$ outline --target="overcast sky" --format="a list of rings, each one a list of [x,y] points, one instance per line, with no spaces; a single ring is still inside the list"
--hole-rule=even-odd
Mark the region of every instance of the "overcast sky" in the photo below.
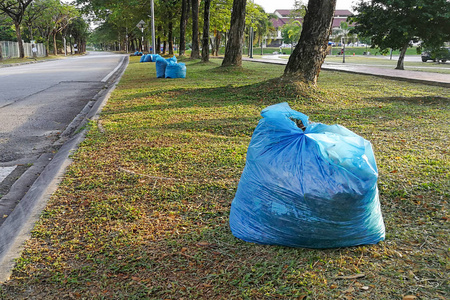
[[[291,9],[293,8],[294,0],[254,0],[255,3],[260,5],[264,8],[266,13],[272,13],[277,9]],[[336,9],[347,9],[351,10],[351,7],[356,0],[337,0]],[[307,4],[307,0],[302,1],[306,4]]]

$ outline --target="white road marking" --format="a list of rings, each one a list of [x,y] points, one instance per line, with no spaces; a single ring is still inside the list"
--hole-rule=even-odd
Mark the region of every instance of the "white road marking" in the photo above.
[[[102,82],[106,82],[120,67],[122,63],[122,62],[125,58],[123,56],[119,64],[120,65],[115,66],[117,67],[107,75],[100,81]]]
[[[0,183],[3,182],[4,179],[13,171],[14,171],[17,166],[14,166],[10,167],[0,167]]]

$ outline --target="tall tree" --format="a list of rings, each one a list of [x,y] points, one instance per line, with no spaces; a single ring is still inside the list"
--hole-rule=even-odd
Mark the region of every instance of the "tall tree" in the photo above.
[[[42,0],[36,0],[31,3],[30,7],[26,10],[23,18],[23,22],[28,28],[30,40],[34,40],[34,31],[36,31],[35,26],[35,22],[43,15],[44,11],[50,8],[48,1]]]
[[[299,40],[301,33],[302,27],[301,23],[297,20],[295,20],[290,22],[283,25],[281,29],[281,35],[284,43],[291,44],[291,50],[292,52],[293,45],[295,42]]]
[[[200,58],[199,39],[199,2],[202,0],[192,0],[192,43],[191,58],[195,59]]]
[[[246,0],[234,0],[232,9],[230,30],[229,37],[226,47],[225,54],[222,64],[223,67],[230,66],[242,66],[242,52],[245,22],[245,18]]]
[[[277,16],[273,14],[266,14],[263,9],[262,12],[261,17],[256,20],[256,36],[261,48],[261,55],[263,55],[263,50],[264,40],[271,39],[270,37],[274,35],[276,35],[276,30],[273,26],[272,22],[269,20],[277,18]]]
[[[180,36],[179,49],[179,53],[180,57],[185,55],[186,41],[186,30],[188,19],[189,14],[188,13],[188,6],[189,0],[182,0],[181,12],[180,27]]]
[[[209,60],[209,46],[210,48],[209,39],[210,19],[210,10],[211,0],[205,0],[204,3],[204,20],[203,27],[202,48],[202,61],[204,62],[208,62]]]
[[[328,40],[332,27],[332,21],[336,4],[336,0],[309,0],[307,10],[304,20],[302,32],[298,43],[291,55],[284,71],[284,77],[288,77],[294,80],[316,85],[320,70],[326,55]]]
[[[335,29],[333,34],[334,38],[334,41],[338,43],[342,43],[342,51],[343,63],[345,63],[345,50],[346,44],[351,42],[350,41],[354,39],[354,34],[352,33],[348,23],[343,21],[342,23],[341,21],[339,28]]]
[[[350,17],[350,21],[355,23],[354,32],[362,36],[371,37],[372,41],[372,48],[377,47],[383,52],[387,52],[389,49],[400,50],[400,54],[397,64],[396,69],[404,70],[404,59],[407,48],[412,45],[413,41],[423,40],[425,45],[437,47],[450,39],[450,2],[446,0],[412,0],[408,1],[400,0],[373,0],[369,3],[361,1],[354,7],[355,15]]]
[[[26,10],[33,0],[2,0],[0,3],[0,11],[4,12],[7,15],[11,18],[14,24],[19,47],[19,54],[20,58],[24,58],[24,49],[22,39],[20,26],[21,24]]]
[[[232,0],[213,0],[211,4],[210,23],[210,28],[214,33],[214,37],[212,40],[212,55],[217,56],[219,52],[219,48],[223,37],[229,29],[231,16]]]
[[[53,7],[57,10],[53,11],[52,22],[53,27],[51,33],[53,37],[54,55],[57,55],[57,45],[56,36],[60,33],[69,25],[71,21],[79,16],[78,10],[73,6],[68,4],[60,3],[58,0],[55,1],[56,5]]]

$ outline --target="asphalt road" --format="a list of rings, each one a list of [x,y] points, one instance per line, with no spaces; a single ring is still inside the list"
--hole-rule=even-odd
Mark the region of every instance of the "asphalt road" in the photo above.
[[[91,107],[95,105],[97,95],[107,88],[115,72],[125,56],[102,52],[93,52],[85,56],[29,64],[12,67],[0,68],[0,226],[14,208],[58,150],[71,136],[76,130],[82,119],[82,115]]]

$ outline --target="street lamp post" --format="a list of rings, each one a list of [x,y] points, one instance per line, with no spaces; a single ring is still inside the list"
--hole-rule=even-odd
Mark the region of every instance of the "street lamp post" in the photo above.
[[[345,63],[345,36],[344,38],[343,36],[341,41],[343,45],[342,51],[343,53],[342,52],[343,56],[343,63]]]
[[[151,0],[151,22],[152,40],[152,54],[155,54],[155,30],[154,13],[154,0]]]
[[[250,29],[250,46],[249,44],[250,50],[250,58],[253,58],[253,26],[251,26]]]

